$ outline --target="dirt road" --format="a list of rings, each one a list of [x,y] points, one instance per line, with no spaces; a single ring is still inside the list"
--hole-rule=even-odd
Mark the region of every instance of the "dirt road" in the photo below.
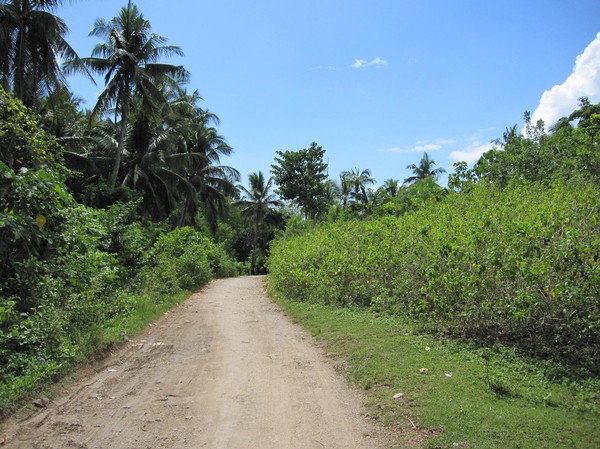
[[[267,299],[263,291],[263,277],[243,277],[215,281],[149,327],[145,332],[114,353],[87,375],[72,383],[45,408],[7,424],[3,432],[7,448],[66,448],[147,449],[201,448],[222,449],[253,448],[259,449],[318,448],[334,449],[377,448],[379,442],[376,432],[362,415],[360,398],[351,390],[307,334],[287,320],[280,310]]]

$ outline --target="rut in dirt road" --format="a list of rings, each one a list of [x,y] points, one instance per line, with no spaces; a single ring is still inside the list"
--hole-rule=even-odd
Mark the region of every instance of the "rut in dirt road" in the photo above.
[[[131,449],[150,448],[279,449],[294,448],[363,449],[379,447],[376,430],[363,418],[360,397],[348,387],[309,336],[285,317],[264,295],[262,277],[242,277],[215,281],[153,324],[146,331],[109,357],[91,373],[81,377],[55,398],[49,406],[26,417],[14,417],[2,432],[9,448],[82,448]]]

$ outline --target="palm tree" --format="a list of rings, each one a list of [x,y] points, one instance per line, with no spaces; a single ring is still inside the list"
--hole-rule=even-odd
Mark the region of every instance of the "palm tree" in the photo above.
[[[109,21],[97,18],[90,35],[106,39],[103,43],[96,45],[92,53],[92,57],[81,59],[81,63],[68,65],[69,70],[78,70],[85,67],[96,73],[105,75],[105,89],[100,95],[91,115],[96,117],[114,107],[115,115],[120,115],[120,128],[113,169],[110,178],[111,185],[115,185],[121,165],[121,160],[124,148],[133,100],[138,97],[141,101],[141,107],[146,111],[156,111],[166,103],[161,87],[165,85],[176,85],[187,81],[189,74],[182,66],[176,66],[157,62],[161,56],[184,55],[178,46],[166,45],[167,39],[151,31],[150,23],[143,16],[136,6],[129,1],[128,6],[121,9],[119,15]]]
[[[446,171],[443,167],[432,169],[434,165],[436,165],[435,161],[432,160],[426,152],[425,152],[419,163],[419,165],[413,164],[408,165],[406,168],[411,169],[414,175],[405,179],[404,183],[410,184],[416,181],[432,177],[435,181],[441,173],[445,173]]]
[[[39,114],[41,118],[41,124],[44,129],[51,134],[57,137],[58,141],[64,144],[76,133],[75,129],[82,120],[84,114],[81,110],[82,99],[74,95],[70,90],[65,87],[61,87],[54,90],[41,100],[39,104]]]
[[[388,194],[388,195],[393,197],[397,196],[399,191],[400,191],[400,185],[398,180],[390,178],[390,179],[385,180],[383,186],[380,188]]]
[[[33,107],[43,94],[61,87],[66,87],[66,79],[59,65],[60,60],[77,60],[77,55],[65,39],[68,29],[64,21],[51,12],[63,2],[59,0],[6,0],[0,6],[0,84],[28,107]]]
[[[282,203],[274,194],[270,193],[273,182],[273,176],[266,181],[263,174],[260,170],[258,173],[251,173],[248,178],[250,189],[247,189],[243,186],[239,184],[238,189],[243,193],[244,197],[235,203],[243,207],[242,213],[252,222],[252,241],[251,274],[255,274],[255,261],[259,247],[259,236],[270,216],[272,213],[272,207],[281,207]]]
[[[197,191],[199,201],[204,208],[205,218],[212,232],[216,234],[218,220],[224,217],[228,204],[228,197],[233,196],[236,192],[234,183],[238,181],[240,176],[237,170],[221,163],[221,156],[226,156],[232,154],[233,150],[226,142],[223,136],[219,135],[214,125],[219,125],[219,118],[214,114],[197,106],[197,102],[200,98],[197,92],[189,94],[182,89],[175,89],[171,96],[174,99],[170,102],[172,114],[165,118],[172,130],[174,152],[181,155],[186,154],[194,156],[192,162],[183,168],[188,179]]]
[[[371,177],[370,169],[366,169],[361,171],[357,168],[348,171],[345,171],[340,174],[342,185],[346,184],[346,188],[350,187],[350,196],[356,201],[368,203],[368,199],[366,187],[369,184],[375,184],[375,179]]]
[[[339,196],[342,202],[342,208],[345,208],[346,206],[352,190],[352,186],[350,182],[344,174],[346,172],[342,172],[339,176],[339,183],[340,184],[336,183],[336,189]]]

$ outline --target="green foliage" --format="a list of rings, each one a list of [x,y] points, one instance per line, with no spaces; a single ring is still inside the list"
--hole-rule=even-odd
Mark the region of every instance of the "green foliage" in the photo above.
[[[59,149],[55,139],[44,132],[38,127],[35,117],[18,101],[11,98],[0,89],[0,308],[22,312],[37,303],[30,293],[40,277],[44,260],[52,257],[52,249],[58,238],[58,234],[61,224],[60,210],[74,202],[63,183],[63,176],[55,168],[59,159]],[[8,307],[8,302],[14,306]]]
[[[525,131],[523,135],[517,133],[516,125],[504,131],[503,138],[495,141],[496,147],[484,154],[473,168],[469,169],[464,162],[455,164],[456,172],[449,176],[449,186],[456,190],[467,190],[473,185],[480,182],[492,183],[504,187],[514,181],[530,181],[550,184],[560,179],[564,180],[579,176],[584,176],[598,181],[600,177],[600,153],[596,136],[600,127],[599,105],[592,105],[585,97],[580,99],[580,108],[567,117],[561,118],[549,133],[545,133],[543,121],[532,125],[529,113],[525,113]]]
[[[0,161],[4,163],[10,168],[18,172],[22,167],[29,168],[45,166],[55,166],[60,159],[60,150],[55,138],[45,132],[38,126],[37,119],[21,102],[12,98],[0,87]]]
[[[58,238],[56,231],[60,226],[59,209],[72,202],[58,174],[44,169],[27,169],[22,167],[18,174],[5,164],[0,161],[0,294],[19,294],[27,290],[36,277],[35,259],[48,257],[53,243]]]
[[[378,196],[373,200],[373,215],[380,216],[390,215],[397,216],[405,215],[405,213],[415,211],[424,207],[430,203],[443,200],[447,194],[448,190],[439,186],[433,177],[430,176],[416,181],[409,185],[404,185],[399,189],[395,195],[391,196],[385,192],[380,191]]]
[[[489,345],[498,341],[514,346],[531,355],[563,361],[597,374],[600,363],[600,263],[600,236],[599,232],[600,190],[596,183],[575,179],[568,183],[557,183],[550,189],[541,184],[515,184],[501,190],[492,186],[476,186],[468,193],[450,195],[442,202],[429,202],[418,210],[396,219],[387,217],[367,222],[348,222],[328,224],[285,236],[274,243],[269,266],[274,287],[291,299],[332,304],[371,306],[375,310],[410,316],[417,319],[427,330],[472,338]]]
[[[211,239],[199,233],[190,227],[176,229],[168,233],[160,235],[153,247],[145,255],[146,265],[141,273],[142,285],[154,291],[160,296],[173,294],[181,290],[195,290],[203,286],[214,276],[232,276],[237,274],[236,264],[226,253],[222,246],[214,244]]]
[[[367,187],[367,185],[376,183],[372,177],[369,169],[361,170],[356,168],[349,171],[345,171],[340,174],[340,193],[342,196],[342,205],[345,207],[348,202],[350,202],[350,207],[354,209],[358,209],[369,202]]]
[[[302,211],[307,218],[313,219],[326,211],[329,205],[327,202],[328,198],[324,194],[326,190],[325,185],[327,165],[323,160],[325,150],[313,142],[309,148],[296,151],[277,151],[276,164],[271,165],[271,172],[278,187],[277,193],[284,199],[294,202]]]

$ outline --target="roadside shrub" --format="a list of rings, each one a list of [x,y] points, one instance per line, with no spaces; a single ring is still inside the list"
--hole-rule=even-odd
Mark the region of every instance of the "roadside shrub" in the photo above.
[[[207,238],[190,227],[176,229],[168,233],[161,235],[146,256],[146,265],[142,271],[142,285],[146,288],[150,288],[156,291],[159,296],[172,294],[181,290],[195,290],[206,284],[213,276],[208,254],[214,244]]]
[[[600,188],[592,182],[575,179],[566,184],[556,183],[551,188],[538,184],[513,185],[503,190],[492,186],[477,186],[468,193],[449,195],[444,202],[428,203],[417,211],[397,218],[329,224],[279,238],[273,245],[269,267],[273,286],[291,299],[350,305],[371,306],[374,310],[397,314],[407,314],[430,330],[478,340],[487,344],[499,342],[516,346],[526,353],[576,364],[598,374],[600,363]]]

